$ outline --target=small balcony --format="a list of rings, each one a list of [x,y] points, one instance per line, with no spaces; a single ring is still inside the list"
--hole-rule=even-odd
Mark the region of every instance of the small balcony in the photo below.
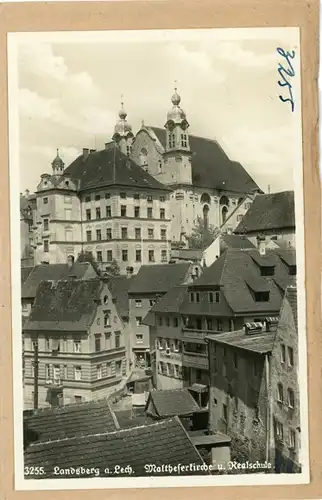
[[[183,366],[191,367],[204,370],[209,370],[208,357],[206,354],[194,353],[190,352],[188,353],[184,352],[183,357]]]
[[[62,382],[61,378],[53,378],[51,379],[46,379],[45,384],[44,384],[46,388],[53,390],[57,390],[58,391],[62,390],[63,386],[63,382]]]

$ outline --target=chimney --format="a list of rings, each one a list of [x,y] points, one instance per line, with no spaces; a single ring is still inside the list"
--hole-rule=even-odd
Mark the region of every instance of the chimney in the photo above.
[[[27,188],[25,191],[25,195],[28,199],[30,192]]]
[[[126,269],[127,275],[126,273],[127,278],[130,278],[133,274],[134,269],[133,268],[132,266],[128,266]]]
[[[259,322],[252,322],[248,323],[245,323],[244,325],[244,329],[245,335],[254,335],[262,332],[263,328],[263,324]]]
[[[89,152],[90,152],[89,148],[83,148],[83,155],[84,159],[87,159],[88,155],[89,157]]]
[[[67,264],[69,269],[71,269],[74,263],[74,256],[70,255],[69,255],[67,259]]]
[[[258,250],[261,256],[266,254],[266,240],[265,236],[259,235],[257,237],[257,242]]]
[[[105,144],[105,148],[106,150],[111,149],[111,143],[110,142],[106,142]]]
[[[90,151],[90,154],[96,152],[96,149],[90,149],[89,153]]]
[[[279,318],[277,317],[266,317],[265,320],[266,332],[269,332],[276,331],[278,326],[279,320]]]

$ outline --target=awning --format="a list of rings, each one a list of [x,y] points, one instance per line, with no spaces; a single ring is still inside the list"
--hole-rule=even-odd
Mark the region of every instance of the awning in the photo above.
[[[206,385],[201,384],[197,383],[195,383],[190,387],[188,387],[188,390],[198,393],[203,393],[208,392],[208,386]]]

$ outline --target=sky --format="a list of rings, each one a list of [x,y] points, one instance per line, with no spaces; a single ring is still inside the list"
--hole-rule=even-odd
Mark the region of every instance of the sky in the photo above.
[[[223,37],[217,32],[214,38],[203,36],[202,30],[197,31],[201,34],[191,40],[177,34],[175,38],[149,39],[148,32],[134,41],[107,39],[89,43],[84,32],[81,41],[48,39],[44,41],[30,37],[18,46],[17,54],[19,137],[20,190],[35,191],[42,173],[51,173],[51,163],[58,149],[66,166],[81,153],[84,147],[100,149],[111,139],[123,96],[124,106],[134,133],[139,129],[143,120],[146,125],[163,127],[166,121],[166,114],[172,108],[171,99],[176,83],[181,99],[181,106],[187,114],[190,134],[216,139],[232,160],[239,161],[265,192],[293,189],[293,166],[299,161],[297,148],[300,114],[291,112],[289,104],[280,101],[281,89],[278,85],[278,64],[283,61],[275,49],[279,46],[291,51],[294,47],[293,39],[284,33],[283,38],[276,37],[250,39],[240,36]],[[295,93],[296,109],[300,109],[300,96]]]

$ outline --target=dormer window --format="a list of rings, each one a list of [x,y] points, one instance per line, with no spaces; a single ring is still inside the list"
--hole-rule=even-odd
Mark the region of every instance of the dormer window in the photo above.
[[[292,265],[290,266],[289,267],[289,275],[295,276],[297,273],[297,267],[296,265]]]
[[[258,302],[268,302],[269,300],[269,291],[264,291],[266,292],[254,292],[255,301]]]
[[[261,266],[260,269],[261,276],[274,276],[275,272],[275,266]]]

